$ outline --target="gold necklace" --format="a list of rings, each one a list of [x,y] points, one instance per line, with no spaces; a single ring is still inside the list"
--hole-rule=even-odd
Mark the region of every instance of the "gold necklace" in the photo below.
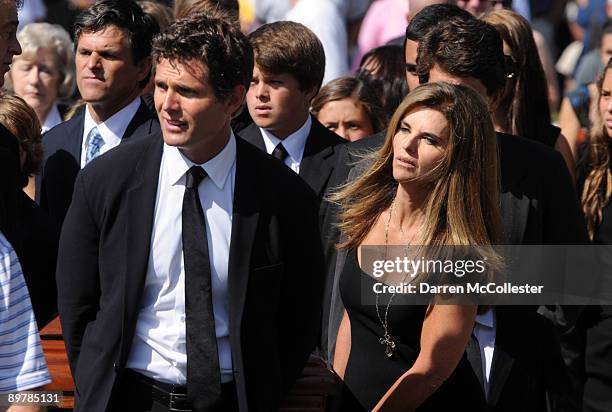
[[[379,293],[376,294],[376,310],[379,321],[380,322],[384,332],[383,336],[379,338],[379,343],[385,346],[385,354],[388,358],[392,358],[395,353],[394,351],[396,347],[396,339],[389,333],[388,318],[389,309],[396,292],[393,293],[386,306],[384,316],[384,321],[380,314],[379,305]],[[387,259],[388,237],[389,225],[393,212],[395,203],[395,199],[394,197],[389,210],[389,216],[387,219],[385,227],[385,260]],[[405,256],[407,259],[407,249],[416,236],[416,230],[410,241],[405,244]],[[400,232],[403,239],[405,235],[400,221],[399,226]],[[406,280],[406,274],[403,279]]]

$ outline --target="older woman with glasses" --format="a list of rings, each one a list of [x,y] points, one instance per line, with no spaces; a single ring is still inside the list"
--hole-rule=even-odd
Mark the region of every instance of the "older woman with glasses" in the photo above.
[[[63,121],[63,113],[66,107],[57,103],[70,98],[73,94],[75,89],[74,60],[73,44],[68,33],[61,26],[45,23],[34,23],[26,25],[17,36],[23,50],[22,54],[14,57],[11,69],[5,76],[5,86],[27,102],[34,110],[42,126],[43,133]]]

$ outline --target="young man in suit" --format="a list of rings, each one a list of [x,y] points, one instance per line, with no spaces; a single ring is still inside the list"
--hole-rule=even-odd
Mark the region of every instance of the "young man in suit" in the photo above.
[[[57,126],[46,133],[43,142],[44,153],[39,196],[40,203],[61,226],[70,203],[77,173],[94,158],[105,153],[122,142],[149,135],[159,129],[155,114],[139,96],[143,87],[147,85],[151,72],[150,46],[153,37],[159,30],[158,24],[131,0],[101,0],[80,14],[74,24],[74,36],[76,43],[76,77],[78,89],[86,105],[75,117]]]
[[[156,63],[155,102],[161,125],[162,133],[124,145],[93,161],[77,178],[74,197],[63,226],[58,261],[59,308],[68,355],[76,386],[76,411],[126,410],[137,411],[164,410],[207,411],[274,410],[298,376],[316,342],[322,285],[322,253],[317,223],[318,201],[311,189],[291,170],[234,135],[229,124],[233,115],[241,106],[252,75],[253,51],[246,38],[236,27],[218,19],[199,15],[177,21],[154,40],[153,55]]]
[[[313,97],[317,94],[322,82],[325,64],[325,57],[322,45],[314,33],[304,26],[298,23],[284,21],[263,25],[248,36],[256,56],[252,80],[247,95],[247,105],[254,123],[240,132],[241,136],[252,144],[283,162],[306,181],[319,197],[323,196],[339,153],[339,145],[345,141],[318,122],[309,112],[310,103]]]

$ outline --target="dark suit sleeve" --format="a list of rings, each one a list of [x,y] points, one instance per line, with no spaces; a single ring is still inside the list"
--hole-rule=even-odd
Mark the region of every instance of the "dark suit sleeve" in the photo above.
[[[89,322],[93,321],[99,308],[100,288],[98,272],[98,261],[99,229],[87,198],[87,190],[86,175],[80,174],[76,181],[73,199],[64,223],[60,239],[57,270],[58,304],[64,339],[73,376],[75,373],[84,334]]]
[[[280,313],[279,346],[281,353],[283,377],[283,390],[287,391],[298,377],[309,355],[314,348],[317,340],[320,323],[321,299],[323,284],[323,256],[318,225],[318,201],[310,189],[303,185],[303,195],[292,198],[286,209],[287,225],[283,225],[285,252],[285,280],[281,292],[281,307],[285,309]]]
[[[336,245],[339,240],[340,232],[337,225],[338,221],[337,216],[339,212],[339,206],[326,200],[338,187],[346,183],[350,169],[349,164],[349,153],[347,146],[343,145],[339,150],[338,160],[331,175],[327,190],[322,201],[322,205],[323,215],[321,219],[322,223],[322,230],[323,248],[325,259],[325,273],[322,310],[321,331],[321,335],[319,344],[323,354],[327,353],[329,335],[328,326],[329,328],[330,305],[332,301],[332,295],[337,254]]]
[[[546,220],[545,224],[546,226],[544,231],[546,238],[543,243],[553,245],[585,245],[589,243],[585,222],[581,211],[580,204],[576,191],[566,166],[560,154],[555,152],[549,163],[550,167],[545,172],[547,175],[544,181],[549,182],[546,188],[549,192],[545,198],[551,200],[545,207],[544,215]]]
[[[586,248],[581,248],[582,253],[576,253],[572,245],[585,245],[589,243],[586,227],[577,193],[561,155],[555,152],[549,167],[545,170],[546,176],[544,181],[549,182],[545,189],[549,191],[544,198],[549,199],[544,210],[544,244],[557,245],[568,245],[565,255],[565,259],[592,261],[596,256],[585,256]],[[575,305],[556,305],[556,307],[541,307],[540,311],[548,318],[552,320],[556,328],[562,353],[569,376],[570,384],[565,383],[563,374],[553,372],[549,377],[549,395],[554,405],[556,410],[573,410],[575,406],[580,404],[582,383],[584,379],[585,332],[580,320],[585,306]],[[588,267],[587,262],[583,265],[578,262],[571,262],[567,261],[564,267]],[[571,273],[566,269],[564,275],[566,280],[576,279],[576,273]],[[549,365],[552,371],[557,364]]]

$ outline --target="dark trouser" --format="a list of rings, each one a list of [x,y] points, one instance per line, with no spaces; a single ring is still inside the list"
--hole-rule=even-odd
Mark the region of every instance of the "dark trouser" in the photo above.
[[[129,369],[126,369],[119,388],[118,402],[115,403],[117,411],[136,412],[214,412],[212,411],[194,411],[191,407],[186,395],[187,391],[185,386],[178,386],[156,381]],[[222,384],[222,399],[221,406],[214,411],[232,412],[238,410],[237,396],[234,382]]]

